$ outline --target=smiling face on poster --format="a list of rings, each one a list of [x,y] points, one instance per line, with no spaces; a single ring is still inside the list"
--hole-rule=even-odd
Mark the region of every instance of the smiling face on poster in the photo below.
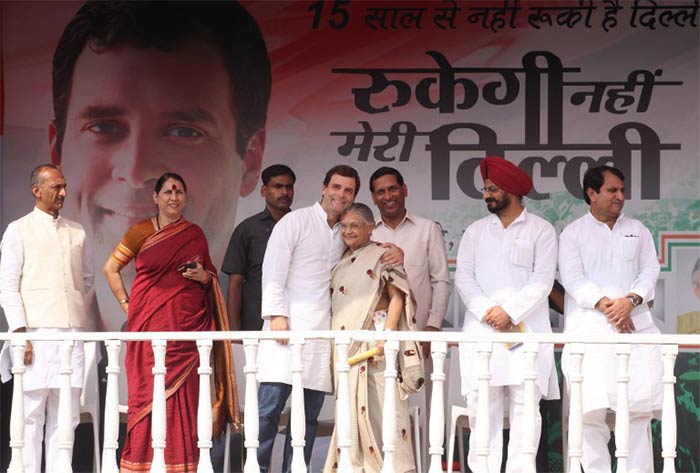
[[[48,131],[51,158],[76,185],[66,203],[67,213],[82,222],[95,247],[95,261],[102,262],[129,227],[153,215],[156,210],[151,197],[156,179],[164,172],[179,172],[191,183],[186,217],[206,229],[213,255],[219,261],[235,219],[238,197],[248,195],[256,187],[265,146],[265,119],[270,91],[269,60],[263,39],[252,17],[238,3],[212,3],[188,4],[181,9],[173,4],[87,2],[81,7],[66,27],[53,55],[53,94],[54,116]],[[107,287],[98,280],[95,285],[100,312],[117,310]],[[133,277],[133,267],[125,273],[128,284]],[[106,326],[118,328],[108,315]]]
[[[213,46],[202,42],[189,42],[173,53],[127,47],[96,53],[87,49],[82,53],[75,66],[60,150],[55,124],[50,127],[52,158],[77,184],[68,202],[72,213],[79,215],[88,232],[109,248],[132,225],[154,214],[151,195],[155,181],[164,172],[175,170],[189,178],[191,200],[188,206],[187,218],[208,227],[235,213],[238,195],[251,193],[249,187],[241,188],[241,182],[255,183],[261,155],[249,159],[246,166],[236,150],[236,122],[230,106],[232,100],[227,73],[219,54]]]

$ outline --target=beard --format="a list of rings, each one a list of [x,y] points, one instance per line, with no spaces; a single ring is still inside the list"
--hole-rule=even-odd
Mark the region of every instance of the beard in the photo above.
[[[504,194],[502,199],[498,200],[491,197],[484,200],[487,204],[487,208],[490,212],[494,214],[498,214],[502,211],[510,206],[511,202],[510,196],[508,194]]]

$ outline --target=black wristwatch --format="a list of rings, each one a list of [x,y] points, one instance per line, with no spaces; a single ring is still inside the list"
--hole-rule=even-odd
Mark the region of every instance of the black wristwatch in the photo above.
[[[636,295],[630,295],[626,297],[628,298],[628,299],[634,307],[636,307],[642,303],[642,299],[640,296]]]

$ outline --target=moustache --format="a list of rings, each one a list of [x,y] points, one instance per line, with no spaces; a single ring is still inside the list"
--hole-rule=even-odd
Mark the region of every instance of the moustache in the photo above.
[[[498,202],[494,199],[492,198],[489,198],[485,199],[485,202],[488,203],[493,203]]]

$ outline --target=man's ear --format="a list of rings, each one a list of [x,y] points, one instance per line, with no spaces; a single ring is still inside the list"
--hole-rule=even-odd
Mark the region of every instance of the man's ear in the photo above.
[[[407,186],[405,183],[403,184],[402,185],[404,196],[404,197],[408,197],[408,193]]]
[[[249,195],[255,188],[258,182],[261,170],[266,141],[266,131],[264,127],[257,131],[249,138],[243,160],[242,173],[240,191],[240,196],[244,197]]]
[[[586,192],[591,203],[595,202],[595,198],[597,195],[593,188],[590,187],[586,189]]]
[[[49,123],[48,129],[49,151],[50,151],[51,163],[57,166],[61,166],[61,157],[59,152],[57,148],[57,131],[56,126],[54,120]]]

